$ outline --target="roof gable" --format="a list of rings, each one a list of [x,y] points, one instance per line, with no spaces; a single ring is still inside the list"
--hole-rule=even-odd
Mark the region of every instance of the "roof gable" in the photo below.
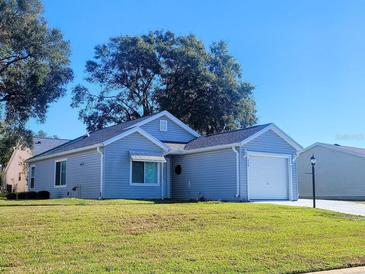
[[[30,161],[37,160],[32,158],[42,159],[70,153],[75,152],[81,151],[94,148],[98,146],[106,145],[126,136],[132,133],[137,131],[145,137],[159,146],[164,150],[168,150],[168,147],[160,141],[140,128],[140,126],[166,115],[169,119],[175,123],[183,124],[185,128],[187,128],[196,135],[197,133],[188,127],[175,117],[167,112],[162,112],[157,114],[140,118],[135,120],[130,121],[98,130],[87,135],[84,135],[51,149],[39,154],[35,157],[31,158]]]
[[[185,146],[185,150],[201,149],[203,148],[231,144],[237,144],[243,141],[259,132],[266,127],[267,127],[271,124],[263,124],[265,125],[260,125],[248,128],[224,132],[200,137],[190,142]]]
[[[144,125],[154,120],[162,117],[165,116],[168,118],[177,125],[184,129],[184,130],[188,132],[192,135],[196,137],[198,137],[201,135],[192,129],[180,120],[173,115],[167,111],[163,111],[159,113],[158,113],[147,118],[129,127],[129,128],[138,126],[139,127]]]
[[[180,150],[180,153],[191,153],[211,150],[224,148],[232,146],[242,146],[247,143],[251,141],[265,133],[271,130],[284,140],[297,151],[301,151],[302,147],[290,137],[274,124],[270,123],[271,124],[266,124],[254,126],[249,128],[230,131],[206,136],[202,136],[188,143],[184,148],[184,150]]]

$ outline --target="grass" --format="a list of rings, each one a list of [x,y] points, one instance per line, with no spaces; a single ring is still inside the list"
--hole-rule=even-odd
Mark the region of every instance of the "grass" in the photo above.
[[[365,265],[365,218],[307,208],[278,206],[261,204],[204,202],[198,203],[158,203],[143,201],[113,200],[97,201],[91,200],[63,199],[43,201],[10,201],[0,200],[0,272],[25,273],[97,273],[101,272],[152,273],[180,272],[219,273],[247,272],[254,273],[295,273],[361,265]]]

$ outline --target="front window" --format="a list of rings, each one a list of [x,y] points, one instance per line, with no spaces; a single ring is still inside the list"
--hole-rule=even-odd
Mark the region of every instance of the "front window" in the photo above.
[[[56,162],[55,179],[55,186],[65,186],[66,184],[66,160],[61,160],[63,161],[58,161]]]
[[[35,184],[35,166],[33,166],[31,167],[30,176],[30,188],[34,188]]]
[[[132,161],[132,183],[135,184],[157,184],[159,183],[158,176],[159,171],[158,170],[158,165],[160,165],[156,162],[148,162],[136,161]]]

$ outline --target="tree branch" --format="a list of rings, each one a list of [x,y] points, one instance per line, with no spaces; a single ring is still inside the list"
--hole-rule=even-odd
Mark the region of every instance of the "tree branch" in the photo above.
[[[0,69],[0,73],[2,73],[6,69],[12,64],[18,62],[22,60],[24,60],[32,56],[30,55],[32,54],[27,54],[27,55],[17,58],[14,59],[4,64],[4,66]]]

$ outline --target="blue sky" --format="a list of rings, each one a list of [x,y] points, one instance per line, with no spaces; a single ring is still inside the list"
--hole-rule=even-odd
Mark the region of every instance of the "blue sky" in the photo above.
[[[70,41],[72,52],[71,61],[75,76],[74,82],[70,84],[68,95],[50,106],[46,121],[43,125],[35,121],[29,122],[29,127],[36,131],[42,129],[51,135],[56,134],[60,137],[73,138],[85,133],[85,126],[78,119],[78,111],[70,107],[71,98],[70,91],[73,86],[83,81],[85,61],[92,58],[94,46],[105,42],[111,37],[121,35],[138,35],[153,30],[169,30],[181,35],[193,33],[208,45],[213,41],[223,40],[227,42],[231,53],[242,66],[245,80],[250,82],[256,86],[254,94],[257,105],[259,123],[274,122],[302,145],[307,146],[316,141],[365,147],[365,22],[365,1],[290,1],[246,1],[242,0],[200,1],[155,1],[90,0],[86,1],[74,0],[44,0],[45,15],[50,26],[61,29],[65,38]]]

